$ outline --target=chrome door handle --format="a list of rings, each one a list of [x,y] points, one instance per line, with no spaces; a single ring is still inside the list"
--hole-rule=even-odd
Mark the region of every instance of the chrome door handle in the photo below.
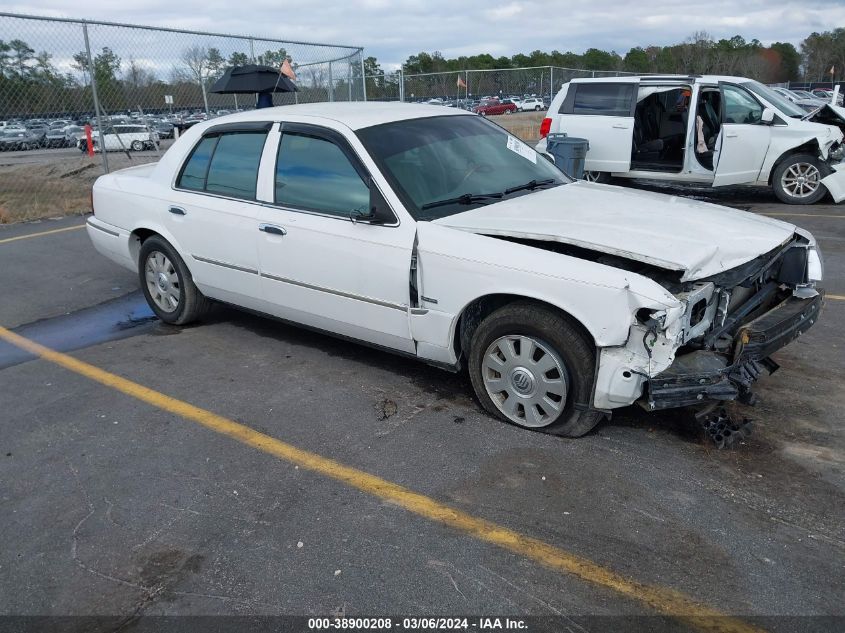
[[[185,216],[186,214],[185,210],[179,207],[174,206],[170,206],[168,210],[171,214]]]
[[[729,138],[736,138],[739,136],[738,133],[726,133],[726,137]]]
[[[287,231],[283,228],[275,225],[263,223],[259,225],[259,230],[271,234],[283,236],[287,234]]]

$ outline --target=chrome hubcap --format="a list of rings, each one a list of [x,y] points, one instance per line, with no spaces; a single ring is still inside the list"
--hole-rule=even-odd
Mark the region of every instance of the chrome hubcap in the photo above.
[[[814,194],[819,189],[821,176],[819,170],[815,165],[807,163],[796,163],[788,168],[783,174],[781,178],[781,184],[783,189],[791,196],[797,198],[805,198]]]
[[[482,373],[486,391],[496,406],[509,420],[526,427],[545,427],[556,420],[567,403],[568,377],[563,361],[547,344],[535,338],[521,335],[508,335],[495,340],[486,350],[483,360]]]
[[[153,251],[148,255],[145,265],[145,278],[150,296],[158,308],[169,313],[178,309],[181,293],[181,287],[176,269],[165,255],[158,251]]]
[[[600,177],[600,173],[592,171],[584,171],[583,179],[589,182],[597,182]]]

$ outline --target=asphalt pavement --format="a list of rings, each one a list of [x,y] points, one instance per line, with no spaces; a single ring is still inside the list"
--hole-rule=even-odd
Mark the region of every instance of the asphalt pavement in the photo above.
[[[114,615],[128,629],[144,615],[448,616],[552,616],[531,630],[606,631],[631,616],[679,616],[663,622],[670,630],[841,630],[845,616],[845,402],[842,324],[845,320],[845,205],[786,207],[765,194],[734,193],[727,202],[807,227],[816,234],[825,254],[828,299],[819,324],[775,357],[783,368],[759,384],[760,405],[734,411],[754,419],[755,433],[733,450],[715,450],[685,414],[623,410],[586,437],[574,441],[522,430],[489,418],[473,399],[467,377],[219,305],[201,325],[169,327],[147,318],[135,276],[94,253],[79,218],[0,227],[0,325],[12,332],[0,348],[0,613],[20,615]],[[65,355],[9,344],[15,333]],[[695,617],[708,612],[736,617],[730,620]]]

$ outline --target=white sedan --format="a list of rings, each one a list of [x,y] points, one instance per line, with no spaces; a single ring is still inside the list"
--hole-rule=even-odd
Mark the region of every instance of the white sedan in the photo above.
[[[701,202],[568,179],[541,155],[488,120],[457,109],[434,110],[424,105],[334,103],[262,109],[201,123],[187,131],[158,162],[100,176],[95,185],[88,233],[99,252],[136,272],[152,309],[165,322],[179,325],[200,318],[214,299],[403,354],[455,371],[468,369],[476,395],[489,412],[516,425],[580,437],[617,408],[638,402],[650,410],[750,398],[750,385],[762,370],[776,368],[768,356],[813,325],[821,307],[822,262],[813,236],[790,224]]]

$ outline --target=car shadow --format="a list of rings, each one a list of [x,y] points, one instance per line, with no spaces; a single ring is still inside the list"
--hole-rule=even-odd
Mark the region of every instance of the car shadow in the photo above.
[[[386,370],[409,380],[414,386],[442,401],[449,401],[462,406],[471,406],[478,413],[488,415],[475,398],[466,370],[456,373],[432,366],[418,360],[310,329],[278,319],[218,303],[203,322],[190,327],[201,327],[205,325],[226,324],[246,331],[256,336],[294,345],[307,347],[331,357],[362,364],[375,369]],[[598,425],[591,434],[610,428],[629,428],[668,434],[686,443],[699,444],[706,443],[706,439],[692,412],[684,410],[648,412],[635,405],[613,411],[613,416]]]

